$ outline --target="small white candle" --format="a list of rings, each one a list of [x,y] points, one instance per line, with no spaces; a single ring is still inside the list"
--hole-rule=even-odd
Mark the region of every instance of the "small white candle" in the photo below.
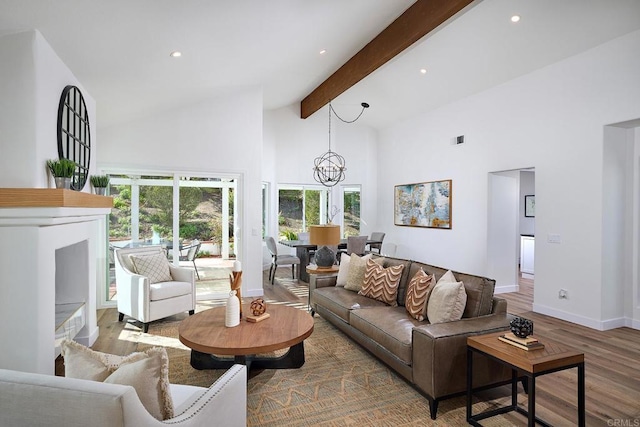
[[[241,262],[237,260],[235,260],[233,266],[233,270],[234,272],[238,272],[242,271],[241,266]]]

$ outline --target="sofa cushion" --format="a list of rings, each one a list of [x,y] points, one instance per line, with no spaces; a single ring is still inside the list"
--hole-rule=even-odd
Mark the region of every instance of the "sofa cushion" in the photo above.
[[[452,272],[447,271],[436,284],[429,298],[427,305],[427,316],[430,323],[433,324],[449,322],[459,320],[462,318],[467,298],[463,282],[456,282]]]
[[[410,316],[419,321],[424,321],[427,315],[427,303],[432,290],[435,285],[435,279],[433,275],[428,275],[421,269],[419,269],[409,282],[406,295],[405,307]]]
[[[348,323],[349,321],[349,312],[356,303],[360,308],[379,307],[389,307],[382,302],[372,299],[347,290],[341,287],[329,286],[331,287],[316,288],[313,292],[311,298],[312,304],[316,304],[324,307]]]
[[[163,282],[155,283],[150,285],[150,301],[156,301],[176,297],[184,295],[188,295],[192,293],[192,284],[187,282],[167,281],[169,282]]]
[[[409,316],[404,307],[393,307],[385,306],[354,310],[350,312],[350,325],[364,334],[392,353],[407,365],[411,365],[412,361],[412,331],[414,327],[422,324]]]
[[[172,280],[169,267],[169,263],[166,257],[162,252],[150,255],[130,255],[130,258],[135,268],[135,273],[148,277],[150,284],[161,282],[170,281]]]
[[[397,306],[397,295],[398,285],[401,278],[404,266],[400,265],[385,268],[377,263],[373,260],[369,259],[366,264],[366,270],[362,288],[359,292],[359,294],[385,303],[392,306]]]
[[[344,288],[351,291],[359,292],[362,287],[366,270],[366,261],[372,258],[372,254],[368,254],[362,257],[355,254],[351,254],[346,284],[345,284]],[[377,258],[376,262],[382,265],[384,261],[384,258]]]
[[[480,276],[473,275],[454,272],[456,279],[464,283],[465,290],[467,297],[463,318],[476,317],[490,314],[492,309],[492,304],[495,285],[495,280]],[[409,273],[411,278],[421,268],[428,274],[434,274],[437,281],[449,270],[439,267],[417,262],[412,262]]]
[[[117,356],[95,351],[76,342],[67,340],[62,343],[61,352],[64,359],[66,377],[98,381],[115,384],[129,385],[134,388],[142,404],[153,417],[160,420],[165,420],[173,417],[173,406],[168,375],[169,360],[165,349],[160,347],[154,347],[143,352],[133,353],[127,356]],[[103,380],[98,379],[106,375]]]

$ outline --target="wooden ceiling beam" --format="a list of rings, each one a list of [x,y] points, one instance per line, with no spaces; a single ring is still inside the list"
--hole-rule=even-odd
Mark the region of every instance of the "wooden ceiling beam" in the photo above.
[[[301,118],[305,119],[390,60],[473,2],[475,0],[417,0],[415,3],[335,72],[301,101]]]

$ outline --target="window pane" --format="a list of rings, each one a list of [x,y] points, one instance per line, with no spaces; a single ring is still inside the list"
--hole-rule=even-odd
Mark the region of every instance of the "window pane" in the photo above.
[[[279,235],[286,239],[295,240],[298,233],[303,231],[303,220],[302,216],[303,212],[303,191],[299,190],[279,189],[279,211],[278,215]]]
[[[321,190],[305,190],[305,230],[303,231],[307,231],[311,225],[320,225],[320,216]]]
[[[343,202],[344,208],[343,223],[344,237],[351,236],[356,236],[360,235],[360,188],[346,187],[343,190]]]

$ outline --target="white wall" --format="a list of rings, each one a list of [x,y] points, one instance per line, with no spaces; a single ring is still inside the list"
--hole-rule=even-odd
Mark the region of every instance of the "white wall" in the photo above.
[[[270,182],[272,198],[270,232],[274,234],[277,230],[277,184],[318,184],[314,179],[312,170],[315,158],[325,153],[329,149],[328,106],[322,109],[306,119],[300,119],[299,104],[265,112],[264,120],[265,132],[265,155],[263,159],[263,180]],[[376,231],[378,194],[377,185],[377,133],[374,129],[357,123],[349,124],[342,123],[334,115],[331,126],[331,149],[343,156],[347,167],[345,180],[332,188],[333,205],[340,206],[340,185],[361,184],[361,203],[362,233],[370,235],[372,231]],[[341,116],[340,107],[333,105]],[[348,115],[344,119],[352,119]],[[335,223],[339,222],[336,217]]]
[[[54,187],[53,182],[49,183],[49,178],[46,167],[46,160],[58,158],[57,139],[57,116],[59,100],[65,85],[76,85],[83,94],[88,111],[92,135],[92,150],[96,148],[96,105],[94,100],[64,63],[60,59],[38,31],[29,31],[0,37],[0,54],[3,58],[0,64],[0,136],[1,157],[0,162],[0,187],[39,188]],[[95,154],[90,162],[90,171],[95,171]],[[88,183],[82,191],[90,192],[90,187]]]
[[[400,242],[397,255],[476,274],[487,275],[488,172],[536,167],[536,280],[533,310],[600,329],[604,327],[607,320],[600,297],[602,292],[602,242],[603,126],[640,117],[640,86],[637,79],[640,74],[640,32],[636,31],[590,50],[468,98],[407,120],[383,130],[379,137],[379,226],[389,229],[389,239]],[[453,230],[442,230],[392,226],[393,185],[442,179],[453,179]],[[453,137],[460,134],[464,126],[465,144],[452,145]],[[547,242],[548,234],[560,234],[561,244]],[[560,287],[568,289],[569,299],[557,299]],[[626,285],[618,283],[610,285],[616,288]]]
[[[240,174],[242,178],[238,191],[238,201],[243,220],[236,238],[242,243],[239,258],[243,264],[243,296],[249,297],[262,295],[261,210],[254,208],[261,205],[262,155],[262,92],[259,87],[237,88],[235,93],[208,100],[199,104],[179,108],[128,123],[100,129],[101,145],[99,167],[127,167],[139,170],[162,171],[173,171]]]

